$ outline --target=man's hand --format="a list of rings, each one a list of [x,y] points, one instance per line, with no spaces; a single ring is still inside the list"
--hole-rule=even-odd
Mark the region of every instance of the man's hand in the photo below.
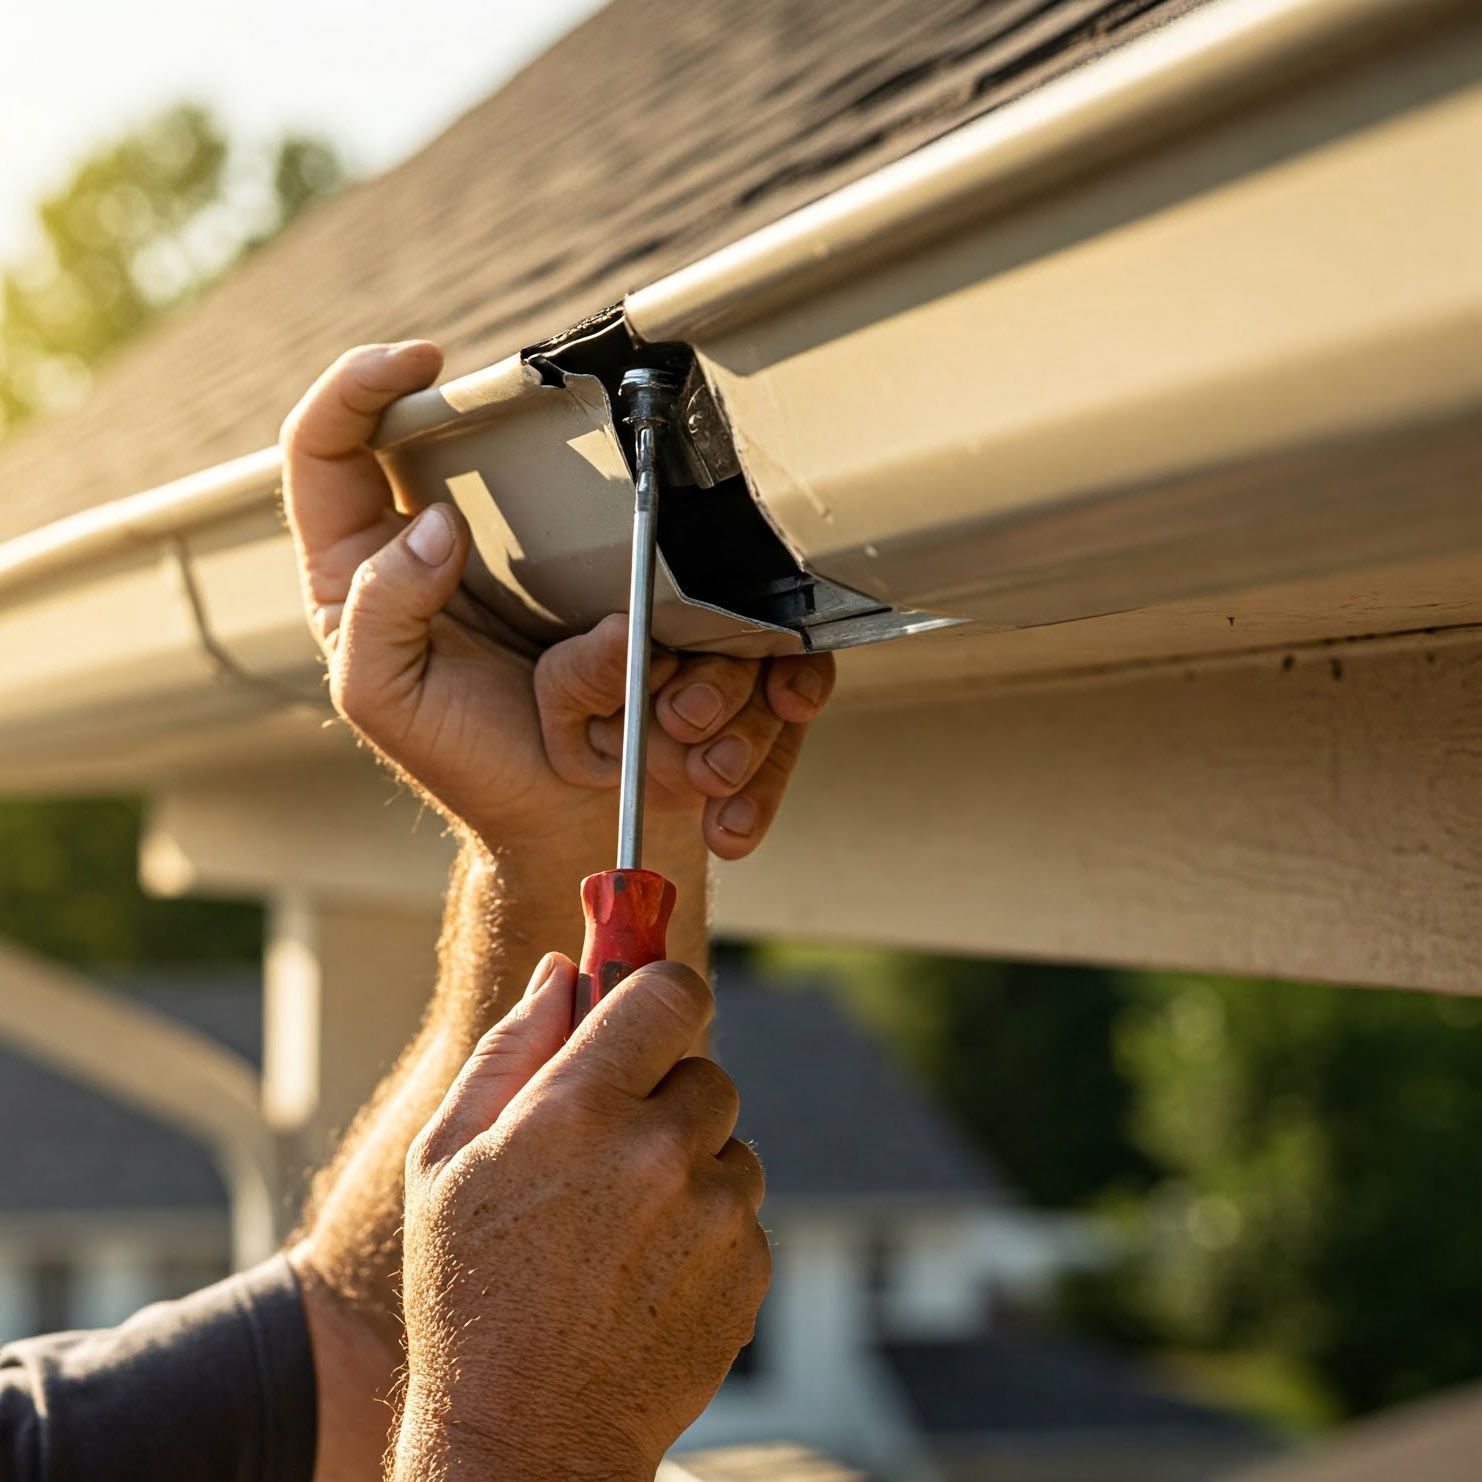
[[[662,1455],[709,1401],[752,1329],[771,1271],[767,1243],[756,1217],[765,1190],[761,1168],[750,1148],[732,1138],[739,1105],[735,1086],[714,1063],[685,1056],[714,1013],[710,990],[696,974],[672,962],[641,969],[608,995],[562,1047],[576,968],[553,953],[539,965],[524,999],[480,1044],[407,1155],[404,1272],[409,1378],[393,1476],[399,1482],[458,1476],[499,1478],[501,1482],[651,1482]]]
[[[501,641],[458,584],[471,542],[466,524],[451,504],[434,505],[411,517],[395,508],[391,489],[368,444],[381,412],[395,399],[431,384],[442,365],[439,349],[425,340],[351,350],[324,373],[283,424],[285,495],[312,626],[328,657],[332,698],[343,716],[452,815],[492,847],[539,840],[548,848],[553,832],[606,830],[615,812],[623,685],[624,624],[616,617],[532,661]],[[660,652],[654,657],[654,719],[649,748],[650,808],[683,818],[699,817],[709,849],[726,860],[742,857],[758,844],[774,816],[809,722],[823,706],[833,685],[833,661],[826,655],[751,661]]]

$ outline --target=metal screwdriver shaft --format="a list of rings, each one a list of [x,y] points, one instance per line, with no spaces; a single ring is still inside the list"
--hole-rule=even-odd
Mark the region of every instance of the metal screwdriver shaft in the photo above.
[[[660,472],[659,433],[667,423],[679,382],[661,369],[639,368],[625,373],[619,391],[628,408],[635,444],[635,500],[628,618],[624,724],[621,765],[617,867],[585,878],[581,884],[586,931],[572,1016],[573,1031],[601,998],[631,972],[666,955],[665,931],[676,899],[675,887],[661,875],[641,868],[649,696],[649,675]]]
[[[619,389],[628,401],[635,440],[635,501],[628,615],[624,726],[622,750],[617,868],[641,869],[649,680],[659,481],[658,429],[667,421],[667,405],[674,388],[672,378],[657,370],[640,369],[627,372]]]

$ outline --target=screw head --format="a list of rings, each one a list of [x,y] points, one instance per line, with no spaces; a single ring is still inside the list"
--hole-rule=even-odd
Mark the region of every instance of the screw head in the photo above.
[[[678,377],[668,370],[658,367],[634,367],[624,373],[619,384],[619,395],[628,404],[630,424],[667,422],[680,386]]]
[[[679,387],[678,378],[672,373],[660,367],[632,367],[623,374],[619,387],[620,394],[631,395],[643,390],[654,390],[669,393],[676,392]]]

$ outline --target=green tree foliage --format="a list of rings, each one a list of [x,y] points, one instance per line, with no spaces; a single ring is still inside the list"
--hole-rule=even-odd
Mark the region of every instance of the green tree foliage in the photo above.
[[[921,1073],[944,1106],[1020,1189],[1041,1203],[1098,1212],[1126,1256],[1111,1269],[1067,1283],[1063,1315],[1076,1327],[1191,1358],[1215,1397],[1249,1404],[1268,1417],[1306,1424],[1394,1404],[1482,1372],[1482,1186],[1475,1149],[1482,1144],[1482,1001],[1419,994],[1194,977],[1146,976],[904,954],[787,947],[761,949],[751,963],[773,979],[826,985]]]
[[[344,179],[336,152],[320,140],[292,135],[263,150],[232,150],[218,123],[201,107],[185,105],[164,111],[83,161],[64,184],[38,206],[34,247],[0,278],[0,435],[33,415],[67,406],[86,393],[92,368],[162,315],[191,299],[250,247],[262,243]]]
[[[261,909],[249,904],[202,900],[155,900],[144,895],[137,882],[137,854],[141,807],[134,799],[80,798],[0,803],[0,936],[52,957],[87,967],[109,968],[220,961],[251,962],[261,950]]]
[[[1475,1150],[1482,1144],[1482,1003],[1444,996],[1200,978],[1175,978],[1143,983],[1117,1030],[1119,1059],[1136,1096],[1133,1139],[1165,1171],[1144,1202],[1129,1212],[1138,1253],[1108,1286],[1124,1316],[1161,1342],[1197,1349],[1240,1349],[1320,1375],[1341,1409],[1363,1412],[1482,1374],[1482,1189]]]
[[[244,253],[259,245],[342,181],[343,171],[334,150],[321,141],[292,135],[263,150],[232,149],[216,120],[197,106],[166,110],[84,160],[64,184],[38,206],[34,248],[0,276],[0,438],[30,418],[65,407],[86,393],[93,369],[122,345],[198,294]],[[151,902],[138,888],[136,866],[140,805],[124,798],[0,802],[0,932],[41,952],[90,966],[253,958],[260,948],[261,916],[255,906],[205,901]]]

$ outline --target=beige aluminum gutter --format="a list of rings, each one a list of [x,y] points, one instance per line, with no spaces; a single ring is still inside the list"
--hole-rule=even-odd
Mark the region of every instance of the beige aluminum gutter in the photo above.
[[[628,321],[647,341],[687,340],[768,312],[825,282],[833,282],[1064,178],[1226,105],[1239,94],[1268,89],[1294,70],[1327,63],[1335,47],[1345,52],[1444,14],[1470,8],[1464,0],[1216,0],[845,188],[626,298]],[[138,494],[76,514],[0,544],[0,595],[84,562],[183,532],[272,499],[281,479],[278,449],[266,448]],[[502,405],[539,383],[533,371],[516,356],[414,397],[389,412],[383,438],[393,445],[445,428],[451,414],[476,414]]]
[[[1482,12],[1448,2],[1389,8],[1361,0],[1266,0],[1205,6],[628,302],[642,334],[690,342],[728,419],[751,490],[786,543],[812,571],[891,606],[947,613],[992,629],[1023,630],[1345,573],[1356,595],[1390,564],[1482,551],[1482,192],[1471,187],[1482,152]],[[1420,599],[1372,615],[1378,632],[1427,625]],[[1300,86],[1280,86],[1300,58],[1322,65]],[[1312,613],[1306,638],[1327,638],[1333,614]],[[911,202],[909,219],[888,216],[885,203]],[[1165,652],[1189,651],[1175,625]]]
[[[1435,18],[1472,9],[1466,0],[1216,0],[964,126],[892,164],[629,296],[624,307],[636,331],[649,342],[687,341],[716,334],[917,247],[924,242],[1098,167],[1150,140],[1165,138],[1252,95],[1274,91],[1283,82]]]
[[[276,499],[282,478],[281,452],[276,444],[140,493],[77,513],[0,544],[0,596],[16,588],[134,548],[151,548],[198,527],[266,505]],[[489,367],[402,400],[385,415],[378,444],[388,448],[445,430],[462,418],[474,426],[488,413],[511,403],[540,385],[540,377],[516,355]]]
[[[154,548],[162,539],[263,504],[274,497],[281,477],[281,460],[276,446],[249,454],[126,498],[82,511],[0,544],[0,597],[14,589],[135,548]]]
[[[943,681],[995,673],[988,629],[1024,628],[1062,669],[1190,651],[1174,599],[1321,576],[1322,601],[1291,606],[1281,642],[1331,637],[1354,581],[1385,598],[1363,609],[1374,633],[1423,624],[1424,589],[1371,576],[1382,565],[1482,550],[1482,503],[1475,498],[1482,382],[1482,259],[1477,197],[1455,183],[1482,139],[1478,27],[1457,0],[1213,0],[845,190],[635,294],[624,307],[642,335],[691,342],[723,404],[755,496],[792,551],[824,575],[894,604],[973,616],[979,630],[918,648]],[[279,454],[269,449],[56,523],[0,546],[0,771],[48,785],[85,767],[174,767],[197,736],[249,735],[247,723],[319,692],[317,660],[299,615],[289,542],[274,509]],[[520,435],[522,465],[499,442],[551,388],[518,356],[397,404],[381,433],[390,462],[421,459],[440,478],[442,452],[470,433],[485,466],[529,490],[569,492],[570,447],[556,438]],[[1149,614],[1132,645],[1098,636],[1116,611]],[[884,691],[902,677],[883,649],[858,657]]]

